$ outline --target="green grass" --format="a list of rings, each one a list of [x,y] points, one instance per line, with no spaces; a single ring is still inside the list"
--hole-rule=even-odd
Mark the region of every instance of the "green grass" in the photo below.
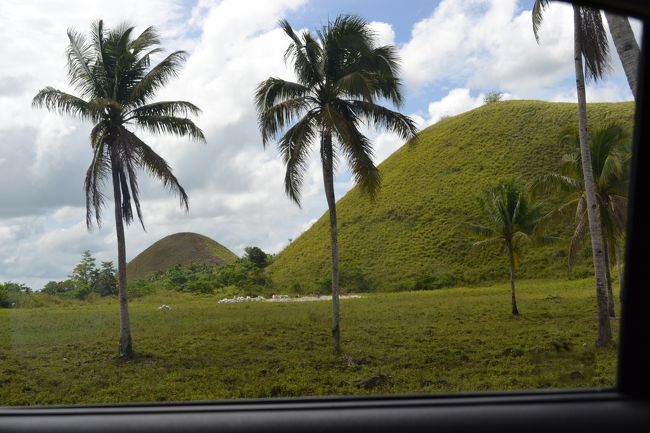
[[[330,302],[215,304],[219,296],[196,296],[172,292],[160,292],[131,302],[131,312],[135,359],[126,362],[116,358],[118,330],[118,308],[116,300],[98,299],[93,303],[0,311],[0,390],[0,405],[30,405],[200,400],[293,396],[402,394],[613,386],[615,381],[616,348],[596,348],[596,318],[594,290],[592,280],[556,281],[522,281],[519,286],[520,317],[511,316],[507,283],[487,287],[444,289],[435,291],[374,294],[342,301],[342,341],[345,355],[331,354],[329,332]],[[167,312],[156,310],[164,302],[174,309]]]
[[[192,263],[209,263],[220,265],[232,263],[239,257],[222,245],[206,236],[194,233],[178,233],[164,237],[156,242],[139,254],[127,264],[127,280],[131,283],[141,279],[145,279],[159,271],[165,271],[175,265],[186,265]]]
[[[558,170],[562,155],[569,150],[558,143],[560,132],[567,127],[578,123],[576,104],[535,101],[506,101],[487,105],[463,114],[445,119],[423,131],[417,147],[402,147],[381,164],[382,189],[373,203],[355,188],[337,202],[340,246],[340,263],[343,270],[361,272],[376,291],[410,290],[420,280],[428,277],[443,280],[451,276],[460,283],[494,282],[507,278],[508,268],[505,256],[499,256],[498,251],[472,248],[473,236],[466,227],[469,222],[481,222],[477,199],[487,185],[514,175],[521,177],[524,183],[540,173]],[[320,281],[330,273],[329,222],[326,214],[277,256],[268,271],[275,287],[290,288],[297,292],[307,292],[319,289]],[[524,278],[577,278],[591,275],[590,252],[586,246],[574,274],[568,275],[566,263],[566,244],[559,243],[541,248],[530,248],[524,252],[520,274]],[[596,103],[588,106],[590,125],[594,128],[616,120],[631,128],[634,111],[634,103]],[[568,239],[573,232],[569,220],[554,233]]]

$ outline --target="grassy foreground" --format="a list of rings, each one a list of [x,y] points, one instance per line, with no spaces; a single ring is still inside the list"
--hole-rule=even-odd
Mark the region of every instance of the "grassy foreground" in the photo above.
[[[510,316],[509,285],[501,284],[488,287],[443,289],[438,291],[377,294],[342,301],[342,339],[344,355],[331,354],[329,334],[330,307],[329,302],[216,304],[218,296],[202,297],[165,291],[131,302],[135,359],[128,361],[117,360],[118,303],[102,300],[93,304],[7,310],[0,311],[0,405],[27,405],[204,400],[290,396],[371,395],[395,393],[425,393],[613,386],[615,382],[616,348],[596,348],[596,314],[592,280],[558,281],[521,281],[519,288],[520,317]],[[158,311],[161,303],[172,305],[172,311]]]

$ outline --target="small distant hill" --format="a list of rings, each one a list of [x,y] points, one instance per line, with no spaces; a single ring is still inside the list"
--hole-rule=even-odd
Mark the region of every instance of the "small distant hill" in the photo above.
[[[184,232],[170,235],[159,240],[139,254],[127,264],[127,280],[131,282],[141,279],[145,279],[159,271],[164,271],[176,265],[185,265],[193,262],[202,263],[210,263],[218,265],[224,265],[234,262],[238,257],[228,249],[209,237],[195,233]]]
[[[341,272],[363,277],[377,291],[410,290],[433,284],[474,284],[508,279],[508,270],[505,257],[492,250],[474,248],[467,223],[481,221],[477,200],[486,186],[509,176],[519,176],[524,183],[539,174],[558,170],[562,155],[571,149],[557,141],[564,128],[577,125],[577,106],[572,103],[552,103],[540,101],[503,101],[486,105],[462,114],[444,119],[422,131],[419,143],[415,147],[403,146],[379,165],[383,185],[373,203],[355,187],[337,202]],[[330,274],[330,244],[327,211],[314,225],[278,254],[268,270],[275,287],[302,292],[320,289]],[[519,274],[520,278],[563,278],[591,274],[590,254],[588,241],[574,274],[568,275],[565,242],[548,246],[530,248],[525,252]],[[588,105],[589,127],[593,130],[616,120],[631,129],[634,115],[634,102],[618,103],[594,103]],[[571,235],[571,220],[558,227],[558,234],[566,239]]]

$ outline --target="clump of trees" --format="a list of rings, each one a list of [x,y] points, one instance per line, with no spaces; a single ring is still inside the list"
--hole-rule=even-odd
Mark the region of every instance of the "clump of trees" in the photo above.
[[[158,273],[148,281],[141,280],[133,283],[137,290],[146,292],[158,288],[198,294],[211,294],[220,289],[229,288],[244,295],[255,295],[266,294],[271,291],[271,283],[263,269],[271,263],[272,257],[257,246],[245,247],[245,256],[228,265],[216,265],[208,263],[193,263],[186,265],[177,265],[163,272]]]
[[[0,308],[11,308],[16,307],[24,296],[32,293],[32,289],[24,284],[9,281],[4,283],[0,283]]]
[[[50,295],[80,299],[86,299],[93,294],[103,297],[117,295],[118,291],[116,271],[112,261],[101,262],[98,267],[95,259],[89,250],[83,252],[81,260],[74,268],[68,279],[63,281],[50,281],[44,286],[42,291]]]

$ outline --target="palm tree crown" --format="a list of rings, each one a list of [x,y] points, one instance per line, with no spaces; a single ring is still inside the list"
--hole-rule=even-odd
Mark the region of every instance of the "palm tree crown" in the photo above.
[[[596,198],[606,241],[611,245],[617,244],[624,234],[626,226],[627,196],[629,177],[629,136],[620,124],[611,124],[592,133],[590,145],[591,159],[596,189]],[[571,240],[569,251],[569,267],[573,267],[577,251],[588,227],[587,208],[578,133],[573,128],[562,134],[561,141],[569,144],[575,150],[563,156],[559,173],[549,173],[538,176],[531,182],[530,191],[535,196],[563,193],[564,203],[544,217],[544,221],[550,221],[573,210],[575,217],[575,230]]]
[[[86,221],[89,228],[93,219],[101,226],[101,210],[105,199],[100,187],[114,170],[119,181],[122,217],[127,224],[133,220],[132,201],[142,224],[137,175],[137,169],[143,169],[162,181],[164,185],[179,196],[181,204],[187,208],[188,197],[165,161],[127,127],[134,126],[154,134],[169,133],[204,141],[203,132],[186,116],[199,114],[200,110],[193,104],[183,101],[151,102],[157,90],[175,76],[187,54],[183,51],[174,51],[152,68],[151,58],[162,51],[158,34],[153,27],[146,28],[136,39],[131,38],[134,28],[124,24],[108,31],[100,20],[93,24],[90,39],[72,29],[68,30],[69,45],[67,51],[69,82],[80,96],[75,96],[50,87],[43,88],[34,98],[33,105],[91,121],[95,124],[90,135],[93,158],[86,175],[85,184],[87,214]]]
[[[286,164],[285,191],[291,199],[300,205],[300,191],[310,149],[317,137],[331,136],[335,142],[334,154],[342,154],[350,164],[355,180],[365,193],[374,194],[380,183],[379,173],[373,162],[372,144],[360,130],[364,122],[396,133],[403,139],[412,139],[416,133],[414,122],[407,116],[378,105],[376,100],[383,98],[399,106],[402,100],[396,51],[393,46],[374,46],[374,33],[363,19],[351,16],[340,16],[317,32],[317,39],[307,30],[298,36],[286,20],[281,21],[281,26],[292,41],[285,53],[285,60],[292,60],[297,83],[270,77],[258,86],[255,97],[259,115],[259,124],[264,145],[279,137],[278,146]]]

